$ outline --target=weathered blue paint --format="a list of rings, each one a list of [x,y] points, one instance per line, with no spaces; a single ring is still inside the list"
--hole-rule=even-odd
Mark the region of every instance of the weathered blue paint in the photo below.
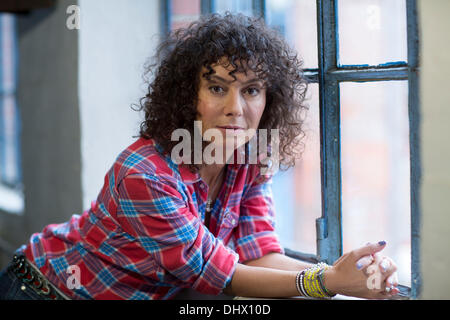
[[[215,11],[215,7],[214,5],[215,1],[213,0],[201,0],[201,13],[202,15],[207,14],[209,14]]]
[[[383,67],[379,66],[377,67],[362,67],[352,68],[348,67],[344,69],[345,68],[340,68],[330,71],[328,76],[332,79],[339,82],[348,81],[356,81],[360,82],[373,81],[400,80],[408,80],[408,66],[397,66]]]
[[[170,31],[171,27],[171,15],[172,9],[171,11],[172,1],[170,0],[160,0],[160,28],[162,36],[162,37],[166,37]]]
[[[403,61],[394,61],[392,62],[388,62],[376,65],[363,64],[353,65],[339,65],[339,69],[347,69],[349,68],[354,69],[358,69],[375,68],[392,67],[396,67],[407,66],[407,62]]]
[[[419,36],[417,14],[417,5],[416,0],[407,0],[407,21],[408,65],[409,89],[408,109],[409,113],[410,151],[410,183],[411,191],[410,195],[411,201],[411,289],[411,297],[416,298],[420,296],[422,285],[422,281],[420,265],[420,231],[421,227],[420,196],[421,175],[420,138],[420,107],[419,84]]]
[[[337,31],[337,5],[335,0],[317,0],[318,44],[318,60],[319,68],[318,72],[320,115],[320,137],[322,204],[322,216],[316,222],[318,234],[317,241],[317,254],[320,260],[325,261],[330,264],[337,260],[342,255],[341,188],[341,160],[340,109],[339,84],[336,78],[330,77],[331,72],[337,69],[338,36]]]
[[[264,0],[253,0],[252,3],[253,9],[253,13],[255,17],[261,17],[265,19],[266,17],[266,1]]]

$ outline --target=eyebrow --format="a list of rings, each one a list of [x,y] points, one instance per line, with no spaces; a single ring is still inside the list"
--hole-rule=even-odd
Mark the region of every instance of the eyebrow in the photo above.
[[[211,78],[206,80],[212,81],[217,80],[227,84],[231,84],[232,82],[236,81],[240,82],[239,80],[227,80],[217,75],[213,75],[210,77]],[[244,85],[246,85],[250,83],[258,82],[263,81],[262,79],[258,78],[253,78],[244,82],[241,82]]]

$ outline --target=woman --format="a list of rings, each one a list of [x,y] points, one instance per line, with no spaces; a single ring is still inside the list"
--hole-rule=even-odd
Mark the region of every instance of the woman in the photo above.
[[[146,116],[138,140],[121,153],[105,177],[105,184],[90,209],[63,224],[49,225],[40,233],[33,234],[28,244],[21,247],[8,268],[3,271],[0,280],[0,295],[5,299],[167,299],[176,297],[184,287],[202,293],[262,297],[287,297],[303,295],[315,297],[332,297],[335,293],[370,298],[385,298],[397,293],[396,267],[392,260],[378,253],[386,246],[385,242],[370,244],[344,255],[332,266],[322,264],[312,265],[285,256],[274,230],[274,210],[270,186],[271,178],[279,163],[284,168],[292,167],[301,147],[303,104],[306,88],[297,56],[277,33],[267,28],[262,21],[238,15],[210,15],[174,33],[160,45],[156,62],[148,69],[154,72],[147,95],[140,102]],[[377,285],[371,285],[370,277],[376,274]]]

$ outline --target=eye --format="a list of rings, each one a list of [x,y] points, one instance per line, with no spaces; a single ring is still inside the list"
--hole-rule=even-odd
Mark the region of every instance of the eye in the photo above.
[[[249,94],[251,96],[256,96],[260,93],[260,89],[256,87],[250,87],[245,90],[247,94]]]
[[[225,90],[221,87],[216,85],[212,86],[211,85],[208,89],[214,94],[222,94],[224,91]]]

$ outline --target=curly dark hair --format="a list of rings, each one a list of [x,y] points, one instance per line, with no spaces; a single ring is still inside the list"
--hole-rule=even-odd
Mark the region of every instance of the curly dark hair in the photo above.
[[[296,158],[301,155],[303,147],[302,139],[304,135],[302,113],[308,108],[304,103],[307,85],[301,69],[302,62],[279,33],[275,30],[267,27],[262,19],[227,12],[223,15],[215,14],[203,16],[185,28],[178,29],[170,33],[166,39],[160,43],[153,61],[147,67],[145,75],[150,75],[152,79],[148,85],[148,93],[140,101],[140,106],[145,112],[145,120],[141,123],[140,136],[148,139],[152,137],[163,149],[165,154],[170,154],[177,141],[171,141],[171,134],[176,129],[185,129],[193,134],[193,126],[197,113],[198,90],[202,67],[209,71],[201,75],[207,78],[215,72],[211,66],[226,58],[233,68],[229,74],[251,70],[266,83],[266,105],[258,129],[268,129],[268,144],[270,140],[270,129],[279,129],[279,162],[281,170],[285,170],[294,165]],[[195,172],[201,167],[190,163],[191,170]]]

